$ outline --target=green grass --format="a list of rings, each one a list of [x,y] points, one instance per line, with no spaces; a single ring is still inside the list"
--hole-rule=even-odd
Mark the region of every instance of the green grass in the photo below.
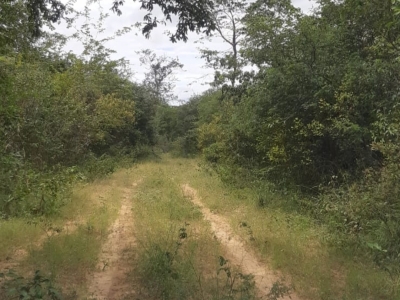
[[[356,249],[341,249],[332,245],[334,238],[324,226],[318,225],[311,219],[290,209],[284,211],[272,205],[263,208],[259,206],[259,196],[255,189],[245,188],[236,188],[224,184],[212,170],[203,167],[200,160],[186,159],[176,159],[174,164],[180,167],[176,172],[175,182],[188,183],[197,190],[204,203],[215,212],[225,216],[230,222],[232,228],[247,242],[248,246],[254,249],[262,259],[270,263],[272,267],[281,272],[287,279],[293,283],[298,294],[307,299],[396,299],[400,296],[398,282],[391,281],[388,274],[378,268],[366,259],[355,257]],[[287,200],[276,194],[270,193],[264,195],[265,199],[270,202]],[[238,226],[243,223],[247,226]]]
[[[141,183],[138,187],[133,200],[136,237],[138,244],[137,256],[134,261],[134,270],[131,275],[132,281],[142,288],[142,297],[153,299],[227,299],[228,292],[226,288],[226,275],[222,273],[217,274],[219,266],[219,255],[224,254],[218,242],[212,238],[209,224],[204,221],[201,213],[188,199],[184,197],[178,179],[180,175],[181,168],[176,160],[165,159],[158,163],[148,163],[138,166],[138,174],[143,174]],[[251,299],[237,294],[228,299]]]
[[[86,228],[82,228],[77,230],[74,234],[66,235],[62,235],[48,239],[40,249],[32,249],[28,258],[25,263],[26,267],[43,270],[46,274],[51,274],[52,279],[59,284],[61,284],[66,288],[69,285],[77,286],[83,281],[85,281],[87,272],[95,267],[97,261],[98,249],[100,248],[102,240],[95,234]],[[64,284],[68,280],[68,285]]]
[[[202,166],[199,160],[164,157],[160,160],[143,162],[131,168],[118,171],[109,177],[76,187],[69,203],[63,208],[58,217],[29,223],[24,219],[15,219],[0,222],[0,262],[15,253],[15,249],[28,249],[28,255],[16,271],[28,275],[37,269],[42,270],[44,275],[52,279],[72,299],[83,299],[86,292],[85,283],[89,272],[94,270],[101,246],[107,236],[109,227],[116,218],[124,191],[135,182],[141,182],[134,189],[132,199],[135,236],[137,244],[130,262],[133,272],[128,276],[133,289],[139,293],[139,298],[156,299],[228,299],[230,291],[226,273],[219,271],[219,256],[224,254],[224,250],[212,236],[210,225],[204,221],[201,213],[183,194],[180,186],[185,183],[196,189],[203,203],[216,213],[223,215],[229,221],[232,228],[262,260],[268,263],[286,279],[286,283],[292,283],[299,296],[304,299],[342,299],[346,300],[377,299],[399,299],[399,282],[360,256],[356,256],[357,249],[335,246],[335,236],[323,226],[317,224],[311,219],[291,209],[283,210],[276,203],[287,200],[284,196],[265,191],[263,197],[269,205],[259,206],[259,195],[255,189],[237,188],[224,184],[213,171]],[[61,233],[37,243],[49,227],[62,228],[67,221],[80,224],[75,231]],[[233,294],[233,299],[250,299],[254,296],[251,292]],[[247,282],[242,280],[236,287]]]
[[[31,243],[38,239],[44,232],[43,228],[39,225],[32,222],[32,220],[24,219],[16,219],[4,220],[0,220],[0,263],[6,261],[8,257],[13,257],[16,250],[21,248],[26,247]]]
[[[85,284],[88,273],[95,268],[102,243],[108,237],[108,229],[116,217],[119,210],[124,187],[131,186],[129,175],[129,170],[123,169],[103,179],[87,184],[76,186],[70,200],[57,216],[40,221],[34,220],[37,224],[27,224],[25,220],[13,220],[5,222],[0,227],[0,241],[7,239],[7,243],[0,243],[0,252],[7,254],[2,246],[6,244],[8,249],[24,249],[28,251],[27,257],[22,260],[16,270],[17,274],[29,277],[36,270],[41,270],[44,276],[51,279],[56,286],[62,287],[63,292],[67,299],[71,294],[70,299],[81,299],[86,292]],[[62,230],[58,234],[48,228],[54,228]],[[66,223],[71,224],[63,229]]]

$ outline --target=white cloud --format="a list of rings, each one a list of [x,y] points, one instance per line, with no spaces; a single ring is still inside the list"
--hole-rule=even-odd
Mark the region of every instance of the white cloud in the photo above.
[[[213,70],[204,68],[204,62],[201,58],[197,48],[201,45],[195,42],[199,40],[200,36],[194,33],[190,33],[188,42],[171,43],[168,37],[165,33],[166,30],[174,31],[174,24],[169,24],[166,26],[161,26],[153,31],[149,39],[146,39],[141,33],[139,29],[135,28],[129,33],[114,39],[106,43],[106,46],[116,51],[112,56],[113,59],[118,59],[123,57],[130,61],[131,68],[134,73],[134,80],[139,81],[143,80],[145,69],[140,63],[138,54],[135,52],[144,49],[151,49],[160,55],[164,54],[173,57],[178,57],[180,62],[184,64],[184,69],[175,75],[177,79],[175,93],[180,100],[186,100],[194,94],[199,94],[210,87],[206,83],[212,81],[213,77]],[[101,34],[96,35],[98,39],[108,36],[112,36],[115,31],[122,28],[131,26],[137,22],[141,22],[146,11],[140,10],[140,3],[127,0],[121,9],[123,13],[120,17],[110,11],[111,3],[105,1],[101,2],[103,12],[109,13],[109,17],[105,20],[104,25],[105,31]],[[82,19],[76,22],[75,29],[67,29],[66,24],[62,23],[55,27],[59,33],[70,35],[84,23]],[[299,7],[305,12],[309,11],[316,2],[312,0],[293,0],[293,4],[297,7]],[[83,48],[80,42],[72,39],[66,46],[66,50],[78,54],[82,53]],[[205,42],[205,46],[218,50],[224,50],[227,48],[221,39],[214,38],[209,42]],[[91,22],[96,23],[101,9],[97,3],[91,5],[91,15],[93,19]],[[75,8],[80,10],[84,8],[84,1],[77,1]],[[162,16],[160,11],[154,13],[160,17]]]

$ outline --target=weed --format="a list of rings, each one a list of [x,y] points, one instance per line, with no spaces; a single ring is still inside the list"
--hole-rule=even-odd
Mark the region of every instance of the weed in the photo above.
[[[286,296],[290,296],[288,297],[291,298],[290,295],[292,288],[288,287],[284,284],[279,281],[275,281],[277,282],[274,282],[272,287],[271,287],[270,291],[267,295],[267,299],[270,300],[277,300]]]
[[[6,299],[38,300],[62,300],[61,294],[59,290],[55,288],[51,280],[41,274],[40,270],[36,270],[32,278],[28,279],[18,275],[13,270],[9,270],[6,274],[0,272],[0,278],[4,278],[8,279],[3,287],[5,291],[5,295]]]
[[[250,242],[251,241],[255,241],[255,238],[253,234],[253,230],[252,230],[250,225],[249,225],[245,222],[241,221],[240,223],[239,221],[239,227],[244,228],[245,228],[249,237]]]
[[[234,271],[228,260],[223,257],[224,256],[219,256],[219,268],[217,272],[217,279],[222,272],[225,276],[225,281],[222,287],[218,287],[218,291],[223,290],[223,295],[218,295],[223,299],[254,299],[254,286],[255,288],[254,276],[251,274],[244,274],[240,272]]]
[[[188,238],[185,225],[179,229],[177,237],[168,243],[162,242],[150,241],[148,245],[145,245],[144,251],[141,256],[140,262],[139,271],[143,280],[149,289],[154,291],[157,296],[165,299],[172,299],[176,298],[176,292],[185,293],[183,287],[185,280],[185,275],[181,267],[181,257],[179,257],[179,251],[183,245],[183,241]]]

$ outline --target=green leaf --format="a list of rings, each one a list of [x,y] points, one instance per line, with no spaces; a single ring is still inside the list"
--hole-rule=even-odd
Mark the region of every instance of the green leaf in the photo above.
[[[383,252],[387,252],[387,250],[383,250],[381,246],[376,243],[369,243],[368,241],[367,245],[370,249],[377,250]]]

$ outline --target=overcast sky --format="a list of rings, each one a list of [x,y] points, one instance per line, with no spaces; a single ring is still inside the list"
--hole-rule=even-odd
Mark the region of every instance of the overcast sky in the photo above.
[[[211,49],[220,50],[228,49],[220,38],[213,38],[211,42],[206,42],[204,46],[198,43],[200,36],[194,33],[190,33],[188,42],[171,43],[168,37],[165,33],[166,30],[174,31],[173,24],[166,26],[161,26],[153,31],[149,39],[143,37],[138,29],[134,29],[130,32],[114,39],[106,43],[106,46],[116,51],[112,56],[113,59],[126,58],[130,63],[131,69],[133,73],[133,81],[140,82],[144,79],[145,68],[140,65],[138,54],[135,52],[144,49],[150,49],[159,55],[167,55],[175,58],[178,57],[180,62],[184,64],[183,70],[176,73],[176,83],[175,93],[179,99],[185,101],[195,94],[199,94],[209,88],[208,82],[212,81],[213,77],[213,70],[204,68],[204,60],[200,58],[198,48],[206,46]],[[92,31],[99,39],[107,36],[112,36],[115,31],[124,27],[128,27],[137,22],[142,21],[145,11],[139,9],[140,3],[130,0],[126,0],[122,10],[122,15],[118,16],[110,11],[112,0],[103,0],[98,2],[102,5],[102,9],[98,3],[90,5],[92,22],[95,23],[98,21],[99,12],[109,13],[109,17],[104,22],[104,32],[96,33],[93,29]],[[82,17],[75,25],[75,28],[68,29],[64,21],[56,26],[56,31],[68,35],[75,33],[85,21]],[[297,7],[301,8],[303,12],[307,12],[315,5],[315,1],[311,0],[293,0],[293,4]],[[74,40],[70,40],[67,45],[65,51],[71,51],[80,55],[83,49],[81,42]],[[77,0],[74,6],[75,10],[82,10],[85,6],[86,1]]]

